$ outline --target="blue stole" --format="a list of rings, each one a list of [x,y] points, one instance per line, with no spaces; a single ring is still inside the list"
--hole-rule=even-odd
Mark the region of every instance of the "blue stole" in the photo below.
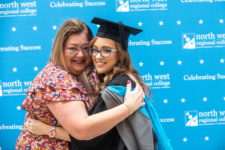
[[[145,95],[144,101],[146,104],[146,105],[140,108],[139,107],[139,112],[140,111],[152,121],[152,126],[155,133],[157,137],[158,142],[157,149],[158,150],[173,150],[173,149],[166,135],[159,118],[157,113],[150,100],[149,101]],[[123,97],[125,96],[126,91],[126,87],[122,86],[109,86],[105,87],[107,88],[111,91]],[[134,90],[134,88],[131,89]]]

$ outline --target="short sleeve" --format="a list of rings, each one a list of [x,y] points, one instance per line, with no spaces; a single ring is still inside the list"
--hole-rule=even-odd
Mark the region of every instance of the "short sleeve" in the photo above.
[[[34,96],[34,101],[37,103],[47,103],[52,102],[69,101],[88,101],[88,94],[86,94],[82,93],[79,89],[76,88],[72,89],[67,89],[59,88],[59,89],[49,86],[48,86],[44,89],[36,89],[35,92],[32,92],[33,98]]]
[[[37,107],[42,104],[46,104],[50,102],[74,101],[88,101],[89,99],[89,95],[86,89],[75,77],[68,73],[64,70],[56,65],[50,63],[40,72],[34,80],[29,88],[24,101],[22,105],[22,108],[26,110],[31,109],[35,107]]]

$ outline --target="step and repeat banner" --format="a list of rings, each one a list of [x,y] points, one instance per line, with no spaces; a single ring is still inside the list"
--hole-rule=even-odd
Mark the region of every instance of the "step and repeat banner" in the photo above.
[[[141,77],[152,90],[152,99],[159,115],[160,119],[169,139],[175,150],[225,150],[225,65],[224,61],[225,57],[225,0],[78,0],[74,1],[64,0],[0,0],[0,115],[0,150],[14,150],[16,140],[21,131],[24,121],[25,111],[21,109],[21,104],[25,97],[26,92],[35,76],[39,73],[49,60],[51,50],[54,38],[59,28],[67,18],[77,18],[88,24],[95,35],[98,28],[95,24],[90,23],[93,17],[97,17],[110,20],[117,22],[122,21],[124,24],[142,29],[144,31],[136,36],[130,36],[129,41],[129,50],[133,64],[141,74]]]

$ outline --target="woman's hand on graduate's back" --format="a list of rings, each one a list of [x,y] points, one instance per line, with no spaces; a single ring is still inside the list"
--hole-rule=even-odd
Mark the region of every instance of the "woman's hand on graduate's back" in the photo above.
[[[136,86],[134,90],[132,92],[131,90],[131,86],[132,88],[130,80],[128,80],[127,84],[125,97],[124,100],[124,104],[127,105],[130,112],[131,113],[135,112],[137,110],[141,107],[145,105],[144,98],[144,92],[140,85],[137,83],[136,82]]]

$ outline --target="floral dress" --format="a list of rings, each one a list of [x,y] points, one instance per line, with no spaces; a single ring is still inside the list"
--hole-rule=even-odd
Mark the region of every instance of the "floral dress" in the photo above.
[[[97,99],[96,94],[95,88],[98,83],[96,72],[93,72],[91,76],[88,78],[89,84],[90,82],[92,88],[93,94],[88,94],[86,89],[81,82],[76,79],[76,77],[70,74],[59,66],[49,62],[41,72],[37,76],[34,80],[29,88],[24,101],[22,104],[22,108],[27,111],[25,118],[25,123],[29,116],[30,116],[43,122],[50,125],[61,126],[57,119],[55,118],[46,105],[47,103],[52,102],[75,101],[84,101],[84,102],[88,111],[91,108]],[[68,149],[68,142],[63,140],[54,138],[50,138],[46,135],[41,135],[43,136],[33,134],[28,131],[24,124],[22,131],[17,140],[15,149],[22,150],[32,149],[37,150],[52,150],[56,149],[63,150]]]

